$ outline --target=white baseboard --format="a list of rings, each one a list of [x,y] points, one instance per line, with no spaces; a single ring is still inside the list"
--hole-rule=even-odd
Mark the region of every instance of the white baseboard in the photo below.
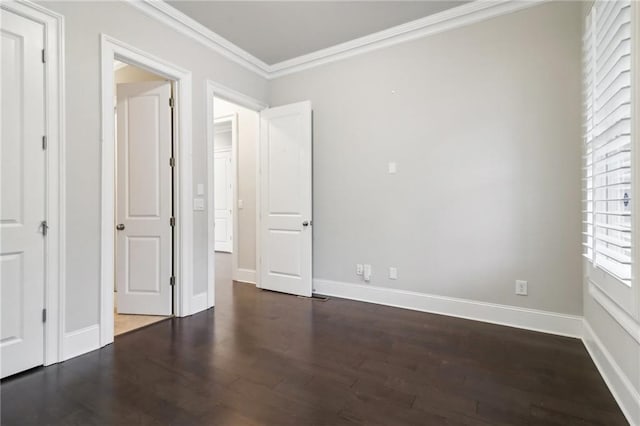
[[[256,284],[256,272],[257,271],[248,269],[238,268],[236,275],[233,279],[236,281],[248,283],[252,284]]]
[[[63,347],[63,360],[67,360],[86,353],[100,348],[100,328],[97,324],[74,331],[65,333]]]
[[[401,290],[365,285],[339,282],[320,279],[313,279],[314,293],[408,309],[451,316],[547,333],[578,338],[582,337],[583,328],[582,317],[545,311],[489,303],[427,294]]]
[[[208,301],[208,292],[204,292],[193,296],[191,303],[191,310],[190,314],[192,315],[205,310],[209,308]]]
[[[600,373],[623,413],[631,425],[640,425],[640,394],[633,386],[622,370],[611,355],[607,348],[603,345],[586,320],[584,320],[584,333],[583,342]]]

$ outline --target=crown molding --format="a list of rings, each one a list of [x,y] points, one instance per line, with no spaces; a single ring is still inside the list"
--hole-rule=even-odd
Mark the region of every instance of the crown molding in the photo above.
[[[271,65],[269,71],[269,78],[276,78],[379,49],[468,25],[537,5],[548,0],[477,0],[441,12],[343,43]]]
[[[273,79],[382,48],[483,21],[492,18],[538,5],[549,0],[478,0],[422,18],[362,37],[271,65],[264,62],[203,25],[161,0],[135,0],[128,3],[144,13],[210,48],[218,53],[266,79]]]
[[[168,4],[161,0],[135,0],[127,2],[149,16],[163,23],[181,33],[204,45],[214,51],[235,62],[249,70],[265,78],[269,78],[270,66],[254,56]]]

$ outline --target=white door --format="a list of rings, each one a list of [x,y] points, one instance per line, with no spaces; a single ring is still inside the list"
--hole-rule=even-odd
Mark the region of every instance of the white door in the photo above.
[[[231,149],[227,150],[219,151],[214,152],[214,188],[215,222],[215,251],[232,252],[233,245],[232,240],[233,218],[232,220],[233,196],[232,163]]]
[[[260,175],[261,189],[260,250],[261,254],[260,275],[261,288],[311,297],[312,291],[312,119],[311,104],[309,101],[263,110],[261,114],[260,137]]]
[[[0,363],[0,376],[4,377],[43,364],[44,358],[44,329],[42,312],[44,305],[44,266],[45,262],[44,241],[41,222],[45,219],[45,152],[41,141],[45,133],[44,118],[44,67],[41,59],[44,36],[43,26],[2,9],[0,30],[1,36],[1,83],[0,200]]]
[[[117,133],[116,268],[117,306],[118,313],[158,315],[171,315],[172,289],[170,281],[172,273],[172,229],[170,223],[172,212],[171,148],[172,140],[171,109],[170,105],[171,87],[169,82],[149,82],[122,84],[117,85]]]

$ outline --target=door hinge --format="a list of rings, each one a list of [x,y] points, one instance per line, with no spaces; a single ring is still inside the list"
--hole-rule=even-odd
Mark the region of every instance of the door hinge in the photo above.
[[[170,220],[170,226],[173,227],[175,226],[175,217],[171,217]]]
[[[41,53],[41,57],[42,63],[46,63],[46,53],[45,49],[42,49]]]
[[[45,236],[47,235],[48,229],[48,224],[46,220],[43,220],[40,225],[42,235]]]
[[[44,136],[42,138],[42,149],[45,150],[47,149],[47,138],[48,137]]]
[[[175,276],[171,276],[170,279],[170,286],[175,286]]]
[[[170,167],[175,167],[175,158],[173,157],[171,157],[169,161]]]
[[[46,309],[42,309],[42,322],[45,323],[47,318],[47,313]]]
[[[169,105],[172,109],[174,106],[174,99],[175,98],[171,97],[169,99]]]

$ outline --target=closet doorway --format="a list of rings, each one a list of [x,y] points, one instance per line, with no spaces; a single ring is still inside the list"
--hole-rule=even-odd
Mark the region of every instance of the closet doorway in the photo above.
[[[169,318],[173,315],[174,237],[175,221],[173,195],[174,182],[173,171],[173,90],[171,81],[146,70],[115,60],[114,72],[116,156],[115,237],[114,336],[129,332]]]

